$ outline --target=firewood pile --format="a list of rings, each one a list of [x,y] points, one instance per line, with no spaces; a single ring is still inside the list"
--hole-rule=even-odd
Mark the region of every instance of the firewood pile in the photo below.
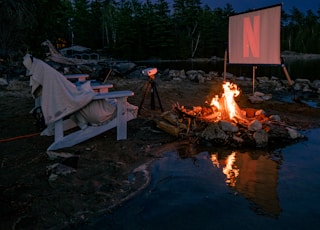
[[[305,136],[300,133],[297,129],[282,122],[280,116],[276,115],[268,115],[262,110],[258,110],[251,108],[240,109],[234,100],[223,95],[220,99],[217,95],[213,100],[217,103],[213,103],[203,106],[195,106],[188,108],[178,103],[173,105],[171,111],[165,111],[157,122],[157,127],[163,131],[171,135],[182,138],[187,138],[201,142],[208,142],[217,145],[236,147],[248,147],[263,148],[273,146],[282,146],[296,142],[305,139]]]

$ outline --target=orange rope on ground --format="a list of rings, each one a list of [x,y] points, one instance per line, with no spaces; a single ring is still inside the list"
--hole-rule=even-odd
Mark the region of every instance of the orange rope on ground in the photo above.
[[[40,132],[36,133],[30,134],[14,137],[6,139],[4,139],[0,140],[0,142],[7,142],[20,139],[26,138],[38,135],[41,133]]]

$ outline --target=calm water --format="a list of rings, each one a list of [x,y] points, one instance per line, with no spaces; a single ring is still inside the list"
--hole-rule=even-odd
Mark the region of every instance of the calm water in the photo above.
[[[202,70],[206,72],[213,71],[223,72],[223,61],[211,62],[207,62],[175,61],[177,62],[172,61],[168,62],[146,62],[136,63],[139,65],[145,65],[149,67],[157,67],[160,71],[168,68],[171,69],[182,70],[180,69],[189,70]],[[286,62],[286,67],[288,71],[290,76],[292,80],[299,78],[306,78],[311,80],[320,79],[320,59],[309,59],[307,60],[298,60],[290,61]],[[285,80],[286,78],[284,74],[283,70],[281,66],[276,66],[266,65],[264,66],[259,66],[256,70],[256,77],[263,76],[275,76],[281,78]],[[245,76],[252,77],[252,66],[234,65],[227,65],[227,72],[233,73],[237,76]]]
[[[185,144],[181,144],[164,153],[164,157],[156,161],[152,166],[152,180],[149,186],[140,194],[113,212],[98,220],[94,225],[93,229],[273,229],[320,229],[320,129],[313,129],[305,132],[308,140],[272,152],[259,150],[249,151],[230,150],[218,148],[199,148]]]

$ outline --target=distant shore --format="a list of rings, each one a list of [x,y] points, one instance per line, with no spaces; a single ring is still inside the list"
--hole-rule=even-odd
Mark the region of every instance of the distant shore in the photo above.
[[[314,54],[300,53],[289,51],[283,51],[282,53],[281,51],[281,56],[285,58],[292,59],[304,59],[302,60],[311,59],[320,59],[320,54]]]
[[[169,59],[157,59],[157,58],[145,60],[135,60],[134,62],[138,63],[140,62],[144,63],[153,62],[164,62],[162,63],[169,62],[179,62],[183,61],[198,62],[214,62],[223,61],[224,59],[223,57],[213,56],[210,58],[199,58],[179,59],[173,59],[175,60]],[[299,60],[316,59],[320,59],[320,54],[317,54],[299,53],[291,51],[282,51],[280,56],[286,59],[294,60],[301,59]]]

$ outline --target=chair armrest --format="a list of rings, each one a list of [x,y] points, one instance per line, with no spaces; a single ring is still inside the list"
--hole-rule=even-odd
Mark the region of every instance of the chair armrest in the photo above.
[[[118,98],[125,97],[134,96],[134,92],[125,90],[126,91],[114,91],[106,93],[97,93],[94,97],[95,100],[102,99],[114,98]]]
[[[87,80],[85,79],[89,78],[89,75],[88,74],[72,74],[68,75],[64,75],[68,80],[79,79],[77,80],[81,82],[85,81]]]

